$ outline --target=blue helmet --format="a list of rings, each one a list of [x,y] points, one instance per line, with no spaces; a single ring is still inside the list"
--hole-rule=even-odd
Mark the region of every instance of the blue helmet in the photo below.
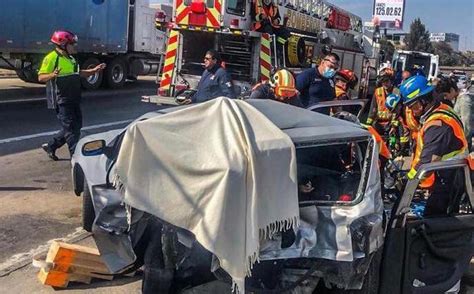
[[[401,101],[401,97],[395,94],[391,94],[389,95],[388,95],[385,102],[385,106],[391,111],[393,111],[397,106],[400,102]]]
[[[423,96],[433,91],[434,88],[425,77],[420,75],[415,76],[411,77],[406,80],[401,84],[400,89],[400,93],[402,97],[403,103],[405,105],[409,105],[413,103]]]

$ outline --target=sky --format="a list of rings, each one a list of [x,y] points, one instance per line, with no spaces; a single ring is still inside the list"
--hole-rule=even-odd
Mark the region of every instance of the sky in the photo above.
[[[405,11],[403,28],[405,32],[409,31],[410,25],[414,19],[419,17],[428,31],[433,33],[442,32],[459,34],[460,38],[459,42],[461,51],[470,50],[474,50],[474,0],[405,0]],[[373,4],[374,0],[330,0],[327,1],[357,15],[361,16],[364,21],[370,21],[372,17]]]
[[[474,0],[405,0],[404,31],[408,32],[412,21],[416,18],[419,17],[426,27],[429,32],[438,33],[436,32],[455,33],[460,35],[460,50],[474,50]],[[361,16],[364,21],[370,21],[372,18],[373,0],[329,0],[327,1],[357,15]],[[167,0],[150,0],[151,3],[162,3]]]

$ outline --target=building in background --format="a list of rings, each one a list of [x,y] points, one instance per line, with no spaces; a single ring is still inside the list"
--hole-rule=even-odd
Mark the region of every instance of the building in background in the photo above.
[[[430,33],[430,41],[433,42],[445,42],[449,44],[451,44],[450,45],[454,51],[458,52],[459,50],[459,37],[461,37],[457,34],[451,33]]]
[[[387,34],[387,40],[391,41],[394,45],[395,47],[400,46],[405,46],[405,39],[408,34],[409,33],[403,32],[395,32]]]

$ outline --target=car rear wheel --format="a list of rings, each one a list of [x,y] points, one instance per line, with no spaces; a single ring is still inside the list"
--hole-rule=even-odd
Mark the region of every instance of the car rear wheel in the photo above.
[[[89,232],[93,231],[92,230],[92,226],[95,219],[95,212],[92,200],[92,196],[89,189],[86,178],[85,180],[84,178],[84,186],[82,200],[82,225],[83,229]]]
[[[369,266],[368,270],[363,279],[363,284],[361,290],[350,290],[340,289],[335,286],[331,289],[324,287],[324,284],[318,286],[316,293],[329,294],[378,294],[379,283],[380,277],[380,267],[383,249],[379,249],[377,252],[373,253],[372,259]]]

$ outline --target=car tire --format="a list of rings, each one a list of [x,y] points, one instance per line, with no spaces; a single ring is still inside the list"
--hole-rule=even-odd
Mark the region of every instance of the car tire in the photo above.
[[[378,294],[378,291],[380,279],[380,269],[382,254],[383,249],[379,249],[378,251],[374,253],[368,269],[367,273],[364,277],[362,289],[358,290],[349,290],[344,293],[357,294]]]
[[[93,90],[97,89],[101,86],[103,78],[103,73],[104,72],[101,71],[97,72],[97,73],[86,78],[85,77],[81,78],[81,84],[83,88],[89,90]],[[87,58],[81,65],[82,70],[83,69],[90,69],[96,66],[100,63],[99,59],[92,57],[91,58]]]
[[[84,186],[82,200],[82,225],[83,229],[89,232],[93,231],[92,230],[93,223],[95,219],[95,212],[92,199],[92,196],[89,189],[86,178],[85,180],[84,178]]]
[[[127,74],[127,68],[126,63],[121,57],[117,57],[108,62],[104,72],[105,76],[105,82],[108,87],[112,89],[122,88],[126,80]]]
[[[380,275],[380,269],[382,254],[383,249],[381,247],[377,252],[373,253],[373,256],[366,274],[364,277],[363,282],[362,288],[358,290],[350,290],[340,289],[334,286],[331,290],[324,287],[316,293],[331,294],[378,294],[379,283]]]

